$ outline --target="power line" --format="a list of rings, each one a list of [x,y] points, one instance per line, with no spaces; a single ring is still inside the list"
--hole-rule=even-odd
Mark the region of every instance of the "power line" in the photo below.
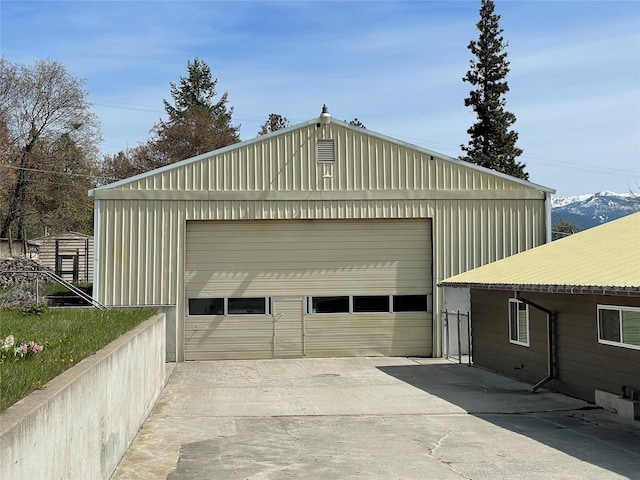
[[[605,173],[614,176],[627,177],[640,176],[640,171],[635,171],[627,169],[600,166],[598,165],[587,165],[579,163],[560,160],[552,160],[539,157],[523,155],[524,156],[518,157],[528,164],[541,164],[555,168],[564,169],[574,169],[578,168],[596,173]],[[430,148],[429,145],[438,145],[452,149],[458,149],[458,147],[453,145],[426,139],[419,139],[415,137],[410,137],[398,135],[394,135],[395,138],[408,140],[426,148]]]
[[[527,163],[540,164],[550,167],[562,169],[575,168],[580,168],[595,173],[605,173],[609,175],[624,177],[640,175],[640,172],[631,170],[593,165],[586,165],[567,161],[546,159],[538,157],[523,155],[521,159]],[[166,113],[153,106],[132,103],[106,100],[98,100],[105,103],[101,103],[93,102],[94,105],[101,105],[109,108],[160,113]],[[453,145],[427,139],[397,135],[393,135],[399,139],[405,139],[426,147],[427,149],[429,145],[438,145],[445,148],[459,151],[459,145]],[[234,117],[240,120],[244,119],[260,119],[264,117],[254,115],[234,115]],[[110,145],[117,148],[115,145]]]
[[[118,177],[109,177],[102,175],[91,175],[79,173],[58,172],[54,170],[43,170],[38,168],[16,167],[12,165],[4,165],[0,164],[0,167],[9,168],[13,170],[23,170],[31,172],[44,173],[55,175],[60,175],[85,178],[92,180],[95,182],[102,181],[115,181],[122,179]],[[74,183],[68,183],[52,182],[44,180],[37,180],[26,178],[23,180],[30,183],[32,183],[45,185],[50,184],[72,186],[77,187],[81,186]]]
[[[30,183],[30,184],[41,185],[55,185],[69,187],[79,188],[86,189],[87,187],[86,186],[70,183],[43,180],[31,179],[24,179],[24,181]]]
[[[58,175],[81,177],[93,179],[115,179],[115,177],[111,178],[106,177],[99,175],[95,175],[75,173],[66,172],[49,170],[40,169],[24,167],[20,167],[8,165],[4,165],[0,164],[0,167],[16,170],[30,171],[34,172],[51,174]]]

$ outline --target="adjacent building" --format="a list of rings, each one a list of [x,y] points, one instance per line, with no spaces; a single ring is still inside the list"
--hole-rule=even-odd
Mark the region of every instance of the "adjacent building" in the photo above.
[[[534,389],[544,386],[592,402],[596,401],[596,391],[623,397],[640,399],[640,212],[628,216],[449,278],[439,284],[446,288],[446,296],[460,297],[460,291],[470,291],[471,305],[473,363],[534,384]]]

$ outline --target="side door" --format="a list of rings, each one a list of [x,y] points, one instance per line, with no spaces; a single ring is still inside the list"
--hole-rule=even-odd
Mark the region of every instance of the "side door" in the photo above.
[[[272,297],[273,335],[272,340],[273,358],[296,358],[305,356],[304,333],[304,302],[305,298],[302,296],[282,296],[278,297]]]

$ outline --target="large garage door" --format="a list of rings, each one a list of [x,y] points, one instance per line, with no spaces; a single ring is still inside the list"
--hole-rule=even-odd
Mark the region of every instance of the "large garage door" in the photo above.
[[[431,356],[432,315],[431,311],[432,277],[430,223],[426,220],[302,220],[266,221],[193,221],[187,223],[185,353],[186,360],[388,355],[399,356]]]

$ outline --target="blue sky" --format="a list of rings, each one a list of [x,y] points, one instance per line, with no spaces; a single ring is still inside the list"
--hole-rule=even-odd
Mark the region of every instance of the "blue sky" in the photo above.
[[[91,102],[103,125],[103,153],[114,153],[148,139],[150,129],[164,114],[162,99],[170,99],[170,84],[186,74],[186,61],[197,57],[206,62],[218,80],[218,93],[227,92],[243,140],[253,138],[270,113],[284,114],[293,124],[316,117],[325,102],[334,118],[343,120],[360,119],[368,129],[457,158],[461,145],[469,140],[466,131],[476,118],[463,102],[471,87],[461,81],[472,57],[466,45],[478,36],[476,28],[480,0],[418,1],[152,1],[71,1],[3,0],[0,6],[1,50],[7,61],[29,64],[46,57],[64,63],[72,75],[85,79]],[[640,1],[522,0],[495,0],[511,65],[507,109],[515,114],[520,147],[532,182],[555,188],[562,196],[606,190],[618,192],[640,191]]]

